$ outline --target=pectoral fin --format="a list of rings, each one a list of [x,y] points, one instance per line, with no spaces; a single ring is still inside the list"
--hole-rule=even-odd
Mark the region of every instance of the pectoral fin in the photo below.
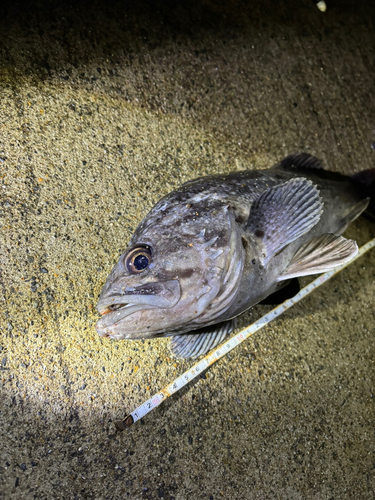
[[[247,228],[254,237],[262,241],[265,251],[263,258],[265,264],[280,250],[307,232],[315,226],[321,217],[323,206],[318,190],[313,185],[311,181],[301,178],[297,178],[280,185],[269,188],[254,202],[251,208]]]
[[[171,340],[169,347],[173,355],[177,358],[196,358],[207,353],[209,351],[221,343],[229,333],[233,331],[235,327],[235,319],[234,319],[206,327],[198,330],[194,333],[174,336]]]
[[[358,252],[358,248],[356,242],[352,240],[348,240],[340,236],[336,236],[331,234],[325,234],[311,239],[300,247],[292,259],[288,267],[279,278],[279,281],[296,277],[320,273],[328,271],[338,266],[351,260]]]

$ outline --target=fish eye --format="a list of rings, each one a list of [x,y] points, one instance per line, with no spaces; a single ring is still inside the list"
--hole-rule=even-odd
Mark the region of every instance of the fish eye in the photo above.
[[[152,258],[151,250],[149,246],[141,245],[131,249],[125,258],[125,266],[129,273],[134,274],[140,273],[146,269],[150,265]]]

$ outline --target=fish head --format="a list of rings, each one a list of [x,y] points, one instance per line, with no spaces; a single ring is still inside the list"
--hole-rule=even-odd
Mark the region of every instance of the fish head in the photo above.
[[[191,205],[173,204],[162,210],[159,203],[144,220],[135,232],[128,247],[122,255],[110,274],[102,290],[97,307],[102,316],[95,326],[100,336],[118,339],[134,339],[173,335],[201,327],[214,320],[228,300],[228,286],[231,290],[237,282],[243,265],[243,255],[238,255],[238,235],[233,224],[233,218],[225,207],[216,212],[200,210]],[[220,301],[220,297],[224,298],[224,302]]]

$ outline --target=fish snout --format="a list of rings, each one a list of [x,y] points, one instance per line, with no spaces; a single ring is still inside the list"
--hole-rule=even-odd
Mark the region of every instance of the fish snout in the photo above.
[[[142,312],[149,309],[169,309],[176,305],[180,299],[181,295],[180,285],[178,280],[168,280],[170,281],[148,283],[135,287],[127,287],[121,294],[117,293],[113,294],[110,289],[107,294],[102,294],[97,305],[97,310],[102,316],[98,321],[96,325],[96,330],[101,337],[124,338],[131,336],[134,327],[130,316],[137,312]]]

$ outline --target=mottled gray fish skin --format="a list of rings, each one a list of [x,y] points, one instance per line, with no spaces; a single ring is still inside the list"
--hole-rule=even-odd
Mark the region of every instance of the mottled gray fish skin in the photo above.
[[[332,258],[330,264],[323,263],[321,267],[326,268],[353,257],[357,251],[356,243],[336,237],[366,208],[368,201],[344,178],[337,180],[323,179],[320,161],[303,153],[291,156],[271,169],[259,171],[243,171],[200,178],[188,182],[159,201],[136,229],[128,248],[120,258],[103,287],[97,307],[102,316],[96,327],[99,334],[116,339],[137,339],[181,335],[234,318],[262,300],[280,287],[296,252],[302,248],[314,260],[316,253],[309,247],[324,245],[328,253],[333,246],[341,256]],[[294,263],[293,277],[318,272],[310,263],[299,270],[299,263]],[[129,255],[136,255],[139,248],[145,248],[146,257],[142,256],[134,264],[145,269],[136,269],[129,264]],[[330,239],[321,237],[327,233],[335,236]]]

